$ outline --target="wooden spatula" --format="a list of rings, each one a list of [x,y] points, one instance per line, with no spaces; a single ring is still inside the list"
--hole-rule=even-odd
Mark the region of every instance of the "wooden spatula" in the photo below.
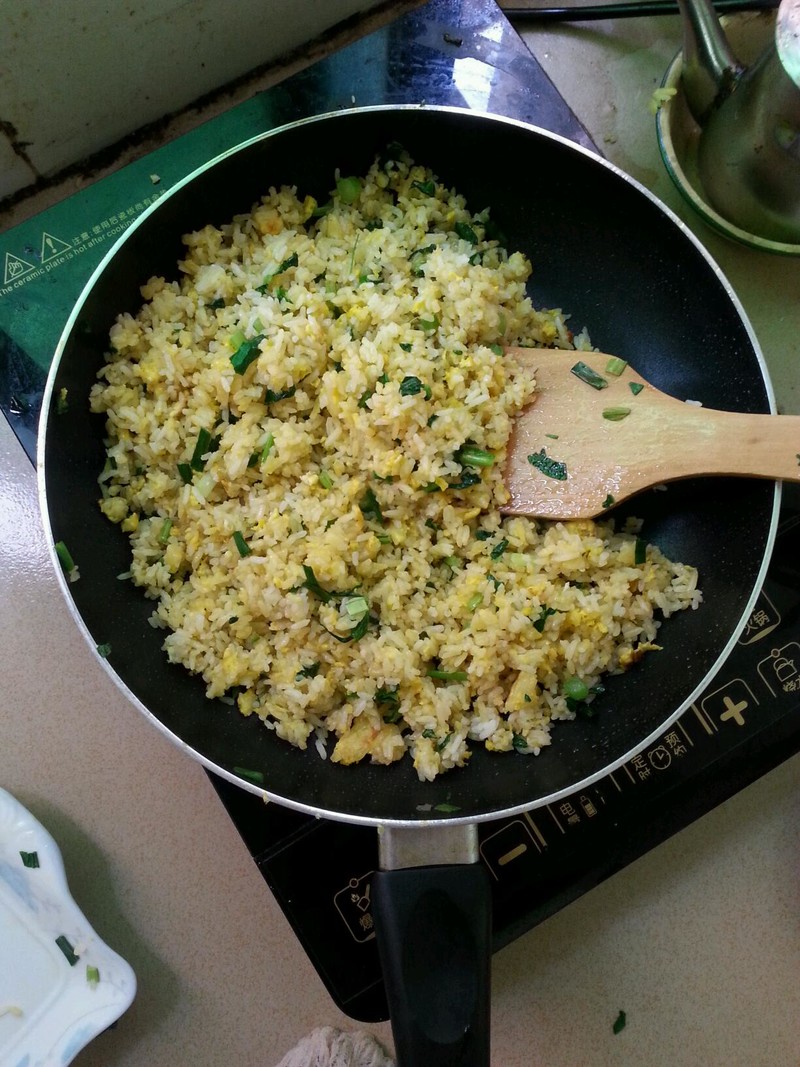
[[[507,348],[507,353],[535,376],[538,395],[517,418],[510,442],[505,481],[512,497],[503,512],[554,519],[594,518],[641,490],[677,479],[707,475],[729,475],[800,481],[800,417],[724,412],[689,403],[693,398],[674,398],[658,390],[622,360],[606,354],[543,349]]]

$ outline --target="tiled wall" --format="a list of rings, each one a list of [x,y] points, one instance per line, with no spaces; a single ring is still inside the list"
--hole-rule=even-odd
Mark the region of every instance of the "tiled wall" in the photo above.
[[[152,121],[180,109],[205,94],[303,44],[350,15],[375,7],[377,0],[0,0],[0,199],[86,157]]]

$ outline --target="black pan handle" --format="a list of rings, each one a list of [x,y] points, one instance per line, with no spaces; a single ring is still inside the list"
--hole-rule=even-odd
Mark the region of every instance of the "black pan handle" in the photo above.
[[[491,897],[487,873],[476,861],[377,871],[372,881],[372,905],[395,1046],[398,1067],[489,1067],[490,1027]],[[409,831],[422,836],[436,831]]]

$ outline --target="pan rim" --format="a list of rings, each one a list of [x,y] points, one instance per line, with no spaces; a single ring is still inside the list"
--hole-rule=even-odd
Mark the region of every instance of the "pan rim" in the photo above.
[[[55,380],[70,336],[86,300],[106,268],[131,235],[165,203],[204,172],[249,147],[293,128],[364,113],[410,111],[446,113],[513,126],[558,143],[610,172],[641,194],[693,244],[717,279],[735,309],[756,357],[771,414],[777,413],[772,382],[758,339],[736,292],[718,264],[685,222],[639,181],[597,153],[558,134],[526,122],[490,112],[454,106],[418,104],[382,104],[331,111],[298,119],[260,133],[224,151],[183,177],[152,204],[119,236],[87,280],[62,330],[46,380],[37,437],[36,471],[39,506],[51,563],[69,611],[96,659],[118,689],[166,738],[211,773],[255,795],[304,814],[361,826],[412,828],[476,824],[501,819],[554,804],[586,788],[613,773],[663,734],[694,702],[720,670],[731,653],[750,616],[764,582],[775,543],[781,499],[781,482],[775,483],[769,528],[761,565],[741,618],[703,679],[668,717],[632,748],[592,774],[546,796],[502,808],[465,816],[453,812],[430,817],[423,811],[419,818],[383,817],[324,808],[273,792],[226,770],[198,751],[168,727],[138,698],[97,649],[95,641],[78,610],[56,553],[46,489],[45,453]]]

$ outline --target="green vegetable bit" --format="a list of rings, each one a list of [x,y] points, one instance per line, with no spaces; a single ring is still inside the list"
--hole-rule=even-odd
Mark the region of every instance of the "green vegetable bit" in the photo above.
[[[342,202],[347,205],[352,205],[357,200],[361,193],[362,185],[361,180],[357,177],[351,176],[347,177],[339,178],[336,183],[336,190],[339,197]]]
[[[190,464],[185,462],[177,464],[177,468],[182,481],[185,484],[190,484],[192,480],[192,468]]]
[[[68,549],[63,541],[57,541],[54,547],[59,560],[64,571],[68,574],[75,569],[75,563]]]
[[[509,543],[508,539],[502,539],[498,544],[493,547],[490,553],[491,560],[496,560],[500,558],[508,547]]]
[[[551,608],[546,606],[542,606],[539,615],[533,622],[533,626],[539,633],[543,633],[547,618],[556,613],[556,609]]]
[[[467,609],[470,613],[474,611],[483,603],[483,595],[480,593],[474,593],[469,599],[467,603]]]
[[[275,403],[282,400],[291,398],[295,395],[297,387],[293,385],[282,391],[275,391],[269,388],[266,389],[265,394],[265,403],[268,404]]]
[[[159,544],[164,545],[168,543],[170,537],[173,521],[171,518],[165,518],[162,523],[157,539]]]
[[[102,658],[107,659],[110,655],[112,648],[111,643],[103,643],[96,646],[96,651]]]
[[[473,245],[477,244],[479,239],[474,229],[468,224],[464,222],[455,222],[454,229],[457,235],[462,239]]]
[[[612,1030],[615,1035],[619,1034],[626,1026],[627,1020],[625,1011],[620,1010],[612,1026]]]
[[[319,483],[323,489],[328,490],[332,488],[334,483],[330,474],[324,470],[320,470],[318,477]]]
[[[204,457],[210,452],[214,450],[212,435],[207,429],[202,428],[199,432],[193,453],[189,465],[192,471],[203,471],[206,461]]]
[[[260,771],[237,766],[233,766],[234,773],[243,778],[257,784],[262,784],[264,781],[264,773]]]
[[[610,421],[620,421],[628,416],[631,411],[631,407],[621,406],[616,406],[603,409],[602,414],[603,418]]]
[[[368,611],[369,607],[368,600],[363,596],[359,595],[348,598],[342,602],[348,616],[352,619],[361,620]]]
[[[301,668],[295,676],[296,680],[300,680],[304,678],[314,678],[318,674],[320,667],[320,663],[317,661]]]
[[[38,852],[34,851],[28,852],[20,850],[20,856],[24,867],[31,869],[35,869],[40,867]]]
[[[420,379],[414,376],[405,376],[400,384],[399,391],[401,396],[407,396],[416,395],[421,392],[424,392],[426,400],[431,398],[431,391],[430,387],[421,382]]]
[[[86,980],[89,986],[93,988],[97,986],[100,980],[100,971],[96,966],[90,965],[86,965]]]
[[[428,196],[434,196],[436,191],[435,186],[435,182],[432,180],[428,180],[423,182],[418,181],[414,181],[411,183],[412,187],[418,190]]]
[[[629,383],[629,387],[631,392],[634,396],[638,395],[644,388],[644,383],[634,381]]]
[[[470,443],[465,443],[454,455],[455,460],[464,466],[483,467],[489,467],[495,462],[495,453],[482,449]]]
[[[646,562],[647,556],[647,542],[640,538],[637,538],[635,542],[634,553],[634,564],[638,566],[642,565]]]
[[[524,737],[518,734],[514,733],[512,737],[512,745],[515,750],[520,751],[524,751],[528,749],[528,744]]]
[[[563,685],[562,690],[565,697],[571,700],[582,701],[588,697],[589,693],[589,688],[584,681],[576,677],[572,676],[565,679]]]
[[[604,510],[610,507],[615,503],[615,499],[613,495],[609,493],[604,500],[601,505]]]
[[[611,357],[608,361],[605,368],[606,373],[617,377],[621,375],[627,366],[627,361],[624,360],[618,357]]]
[[[252,551],[246,542],[241,531],[235,531],[232,536],[234,542],[239,553],[240,557],[245,557],[250,555]]]
[[[55,939],[56,944],[64,955],[70,965],[73,966],[78,962],[79,956],[75,953],[74,948],[66,936],[62,934]]]
[[[236,373],[243,374],[249,365],[257,359],[260,354],[260,344],[265,338],[265,334],[257,334],[251,338],[243,340],[238,346],[230,358],[231,363]]]
[[[428,677],[438,680],[452,682],[465,682],[469,679],[466,671],[447,671],[436,668],[429,668],[426,673]]]
[[[545,475],[554,479],[564,481],[567,479],[567,467],[566,463],[548,457],[544,448],[538,452],[528,456],[529,463]]]
[[[381,510],[379,502],[373,489],[368,487],[359,502],[359,507],[365,520],[371,520],[376,522],[383,526],[385,525],[385,520]]]
[[[608,386],[608,381],[596,372],[583,361],[579,361],[571,368],[571,372],[584,382],[596,389],[601,390]]]

